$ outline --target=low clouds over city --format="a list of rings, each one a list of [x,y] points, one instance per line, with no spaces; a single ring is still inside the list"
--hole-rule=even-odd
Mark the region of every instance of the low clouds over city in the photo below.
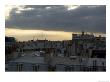
[[[83,30],[87,31],[88,32],[95,32],[106,33],[106,6],[100,5],[102,6],[87,6],[89,5],[83,6],[79,6],[75,5],[73,6],[55,5],[25,5],[21,6],[14,6],[11,8],[9,13],[8,14],[7,12],[8,16],[6,16],[5,22],[6,28],[16,29],[31,30],[39,30],[54,31],[58,31],[75,32],[79,32]]]

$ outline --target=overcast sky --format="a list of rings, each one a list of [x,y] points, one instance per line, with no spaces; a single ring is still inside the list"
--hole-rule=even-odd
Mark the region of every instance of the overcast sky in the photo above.
[[[78,6],[77,8],[73,9],[68,9],[69,7],[61,5],[54,6],[46,5],[42,6],[38,5],[25,5],[27,6],[23,6],[16,8],[18,7],[13,7],[11,11],[8,19],[6,19],[6,28],[14,28],[25,29],[29,29],[52,30],[60,30],[72,32],[73,31],[77,32],[78,31],[85,30],[91,32],[100,32],[105,33],[106,31],[106,7],[104,6]]]
[[[6,28],[11,29],[31,30],[36,30],[53,31],[57,31],[74,32],[79,32],[83,30],[87,32],[91,32],[106,33],[106,6],[102,5],[94,6],[85,5],[81,6],[73,5],[75,6],[61,5],[22,5],[18,6],[6,6],[5,19],[5,24]]]

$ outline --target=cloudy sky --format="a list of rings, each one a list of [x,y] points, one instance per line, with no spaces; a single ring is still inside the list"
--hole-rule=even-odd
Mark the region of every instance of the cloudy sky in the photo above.
[[[42,39],[46,38],[50,40],[66,40],[71,39],[71,34],[74,33],[78,33],[82,31],[82,30],[88,32],[92,32],[97,34],[102,33],[100,34],[105,34],[106,32],[106,6],[102,5],[91,5],[93,6],[87,5],[80,6],[78,5],[6,5],[5,8],[5,20],[6,36],[13,36],[17,38],[19,40],[29,40],[34,38],[37,39]]]

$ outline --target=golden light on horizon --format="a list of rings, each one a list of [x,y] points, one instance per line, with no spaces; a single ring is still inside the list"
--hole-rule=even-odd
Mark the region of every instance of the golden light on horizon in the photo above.
[[[26,30],[18,29],[6,28],[5,31],[5,36],[11,36],[16,38],[17,40],[22,41],[32,40],[34,36],[35,39],[45,39],[45,38],[49,40],[60,40],[58,41],[65,40],[71,40],[72,38],[72,33],[79,34],[81,34],[81,32],[72,32],[58,31],[53,31],[39,30]],[[98,35],[106,36],[106,34],[98,33],[92,33],[96,36],[100,36]],[[91,34],[90,32],[86,32],[86,33]]]
[[[72,32],[56,31],[52,31],[38,30],[26,30],[16,29],[12,29],[6,28],[5,33],[6,36],[11,36],[15,37],[19,40],[22,40],[20,37],[24,38],[22,39],[25,40],[25,37],[29,37],[28,40],[33,38],[34,37],[38,38],[39,39],[46,38],[50,40],[67,40],[71,39],[71,36]]]

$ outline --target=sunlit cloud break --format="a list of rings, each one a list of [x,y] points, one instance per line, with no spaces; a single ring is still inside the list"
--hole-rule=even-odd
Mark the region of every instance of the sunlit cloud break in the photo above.
[[[67,10],[71,10],[75,9],[79,7],[79,5],[65,5],[66,8],[67,6]]]

